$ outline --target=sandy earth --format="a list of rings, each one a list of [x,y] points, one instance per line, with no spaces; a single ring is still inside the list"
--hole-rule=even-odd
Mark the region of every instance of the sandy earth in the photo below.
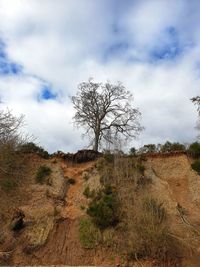
[[[40,248],[30,254],[22,253],[23,241],[22,237],[18,236],[19,247],[14,254],[14,264],[20,266],[24,265],[47,266],[103,266],[116,267],[119,259],[106,249],[101,248],[90,250],[83,249],[79,241],[79,220],[86,213],[80,206],[86,206],[88,200],[84,197],[83,192],[84,188],[89,185],[91,189],[100,187],[99,177],[94,167],[95,162],[76,164],[61,161],[56,164],[51,163],[51,167],[55,169],[55,184],[60,186],[58,182],[61,175],[67,180],[72,177],[75,181],[75,184],[69,186],[66,192],[65,201],[65,205],[59,207],[60,212],[58,217],[55,219],[53,228],[50,232],[45,244]],[[177,203],[186,211],[186,218],[191,224],[199,227],[200,223],[200,177],[191,168],[191,163],[185,154],[174,157],[161,158],[148,158],[145,164],[145,176],[152,178],[152,185],[149,189],[149,192],[162,201],[170,216],[172,230],[176,231],[180,236],[189,240],[191,233],[191,227],[184,224],[179,215],[177,209]],[[59,192],[53,190],[48,198],[44,193],[47,187],[40,187],[34,184],[31,179],[31,187],[26,190],[31,192],[32,198],[27,198],[30,205],[25,205],[24,209],[33,213],[33,207],[40,207],[39,212],[43,213],[42,207],[45,207],[44,212],[50,212],[53,204],[59,205],[51,199],[53,195]],[[200,258],[198,255],[190,257],[184,259],[184,267],[200,267]],[[136,263],[133,267],[152,267],[156,266],[152,262],[140,263]],[[200,239],[194,242],[195,249],[200,251]],[[84,173],[89,174],[90,178],[86,181],[84,178]],[[164,264],[162,267],[171,267]],[[32,167],[35,168],[35,162]],[[192,245],[194,243],[187,241]]]

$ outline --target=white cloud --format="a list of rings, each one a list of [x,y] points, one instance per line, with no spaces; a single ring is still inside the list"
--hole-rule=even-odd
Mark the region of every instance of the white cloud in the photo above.
[[[200,5],[197,0],[190,4],[186,1],[161,0],[147,1],[129,1],[126,7],[125,1],[120,2],[121,9],[116,9],[117,3],[113,1],[73,0],[41,0],[0,0],[0,35],[6,44],[6,50],[10,59],[23,65],[24,70],[22,75],[0,77],[0,94],[6,105],[12,108],[17,114],[24,113],[26,117],[28,130],[36,136],[39,142],[51,151],[59,149],[67,151],[75,150],[87,144],[82,141],[80,130],[74,130],[71,119],[74,112],[67,96],[74,94],[78,84],[92,76],[99,81],[122,81],[128,89],[132,91],[135,97],[135,104],[141,109],[143,116],[142,122],[146,129],[137,144],[156,142],[164,142],[165,140],[189,142],[195,138],[196,133],[194,129],[196,117],[195,108],[189,100],[192,96],[199,94],[199,71],[197,67],[199,63],[200,37],[199,27]],[[149,61],[151,51],[169,44],[169,37],[164,30],[173,27],[176,31],[180,45],[184,47],[183,52],[178,56],[168,60]],[[37,97],[45,81],[50,83],[54,91],[59,93],[63,99],[38,102]],[[121,42],[128,44],[128,48],[119,56],[110,54],[109,60],[104,60],[105,52],[109,53],[109,47]],[[139,61],[130,60],[134,55]],[[189,18],[186,23],[185,16]]]

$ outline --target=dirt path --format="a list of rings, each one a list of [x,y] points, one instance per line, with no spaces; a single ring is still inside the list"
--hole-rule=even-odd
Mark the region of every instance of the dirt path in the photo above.
[[[66,179],[71,178],[75,179],[75,184],[71,185],[70,186],[66,196],[66,206],[63,211],[62,213],[62,217],[64,218],[73,220],[80,217],[80,216],[84,215],[84,213],[81,209],[81,205],[85,204],[86,200],[83,194],[83,185],[84,181],[82,175],[82,174],[93,166],[94,166],[94,162],[87,162],[89,163],[84,163],[78,164],[71,166],[68,164],[63,163],[62,165],[63,173],[64,171],[64,176]]]

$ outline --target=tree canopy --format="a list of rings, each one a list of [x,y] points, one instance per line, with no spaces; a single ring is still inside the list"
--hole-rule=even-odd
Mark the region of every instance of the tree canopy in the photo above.
[[[88,82],[83,82],[79,84],[77,94],[71,98],[74,107],[76,111],[74,118],[75,123],[79,126],[85,127],[85,134],[89,135],[92,139],[93,147],[95,151],[98,151],[100,144],[104,141],[113,142],[113,140],[119,136],[127,139],[130,137],[135,138],[139,134],[142,129],[140,125],[140,118],[141,114],[138,109],[132,106],[133,97],[131,93],[119,82],[116,84],[112,84],[109,82],[105,83],[98,83],[94,82],[90,78]]]

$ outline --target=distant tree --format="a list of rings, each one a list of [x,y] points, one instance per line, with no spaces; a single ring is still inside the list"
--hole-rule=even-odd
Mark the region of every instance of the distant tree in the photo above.
[[[136,153],[136,149],[137,148],[134,147],[130,148],[129,153],[131,155],[135,155]]]
[[[152,153],[156,152],[156,145],[154,144],[148,144],[146,145],[145,145],[139,148],[138,152],[139,154]]]
[[[22,133],[21,135],[20,128],[22,127],[24,120],[24,116],[22,115],[18,117],[14,116],[11,112],[10,110],[0,110],[0,147],[6,144],[11,143],[16,147],[23,142]]]
[[[185,151],[186,149],[184,145],[177,142],[173,143],[172,143],[168,141],[163,145],[161,147],[161,152],[165,152],[178,151]]]
[[[50,156],[50,154],[42,147],[32,142],[27,142],[23,144],[20,147],[20,152],[27,154],[30,153],[34,153],[40,156],[45,159],[48,159]]]
[[[146,148],[146,153],[155,153],[156,151],[156,145],[154,144],[146,144],[148,145],[144,145],[145,150]]]
[[[134,138],[139,134],[142,129],[139,122],[140,116],[141,115],[138,109],[133,107],[131,104],[133,98],[130,92],[126,90],[124,86],[119,82],[116,84],[112,84],[108,82],[104,84],[102,83],[96,83],[89,79],[89,81],[80,83],[78,87],[78,91],[76,95],[71,98],[74,107],[76,111],[74,118],[75,123],[79,126],[85,127],[85,134],[91,137],[93,142],[93,147],[95,151],[98,151],[100,143],[104,140],[112,143],[116,138],[120,136],[126,139],[130,137]]]
[[[21,162],[20,158],[17,154],[19,150],[21,145],[27,140],[23,135],[21,131],[24,121],[24,116],[22,115],[18,117],[13,115],[10,110],[0,110],[0,174],[3,174],[5,180],[7,176],[11,176],[16,178],[16,174],[20,168]]]
[[[199,142],[195,142],[191,144],[190,145],[188,149],[188,152],[192,157],[197,158],[200,156],[200,143]]]

